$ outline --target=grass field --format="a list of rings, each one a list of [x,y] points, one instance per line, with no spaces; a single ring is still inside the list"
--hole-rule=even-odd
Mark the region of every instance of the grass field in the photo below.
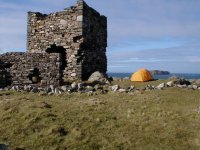
[[[55,96],[38,96],[38,94],[26,93],[19,93],[10,91],[0,92],[0,143],[8,144],[11,149],[22,148],[30,150],[47,149],[47,150],[62,149],[82,149],[123,150],[133,149],[146,150],[196,150],[200,149],[200,115],[197,111],[200,105],[200,91],[194,90],[171,88],[160,91],[158,90],[146,92],[140,92],[128,94],[110,93],[103,95],[88,96],[85,94],[75,94]],[[131,84],[127,81],[119,84],[123,86]],[[137,83],[139,88],[145,85]],[[157,80],[151,84],[157,84]]]

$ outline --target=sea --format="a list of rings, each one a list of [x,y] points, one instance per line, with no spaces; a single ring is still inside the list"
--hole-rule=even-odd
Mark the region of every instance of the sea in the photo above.
[[[187,79],[200,79],[200,74],[188,73],[172,73],[168,75],[154,75],[153,78],[156,79],[167,79],[174,76]],[[133,74],[131,73],[108,73],[108,76],[113,77],[117,77],[122,78],[129,77]]]

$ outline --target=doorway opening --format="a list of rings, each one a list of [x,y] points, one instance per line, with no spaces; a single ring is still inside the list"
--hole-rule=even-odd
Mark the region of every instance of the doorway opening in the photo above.
[[[66,56],[66,50],[61,46],[57,46],[54,44],[52,45],[50,45],[52,46],[45,51],[48,53],[60,53],[61,55],[61,64],[60,68],[63,72],[64,71],[67,65]]]

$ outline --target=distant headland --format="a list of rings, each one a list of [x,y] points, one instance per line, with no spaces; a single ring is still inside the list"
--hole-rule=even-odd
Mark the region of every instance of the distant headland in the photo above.
[[[164,71],[158,70],[152,70],[150,71],[152,75],[167,75],[172,74],[168,71]]]

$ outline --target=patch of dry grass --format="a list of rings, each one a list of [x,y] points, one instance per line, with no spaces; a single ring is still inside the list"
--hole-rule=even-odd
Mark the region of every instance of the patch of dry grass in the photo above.
[[[200,105],[200,91],[196,91],[183,89],[170,88],[162,91],[152,91],[140,93],[126,94],[109,93],[104,95],[88,96],[85,94],[76,94],[57,96],[38,96],[38,94],[9,92],[0,92],[0,143],[7,143],[11,149],[19,148],[30,149],[149,149],[178,149],[176,150],[200,149],[200,115],[196,110]],[[125,83],[118,83],[123,86]],[[133,84],[127,82],[126,84]]]

